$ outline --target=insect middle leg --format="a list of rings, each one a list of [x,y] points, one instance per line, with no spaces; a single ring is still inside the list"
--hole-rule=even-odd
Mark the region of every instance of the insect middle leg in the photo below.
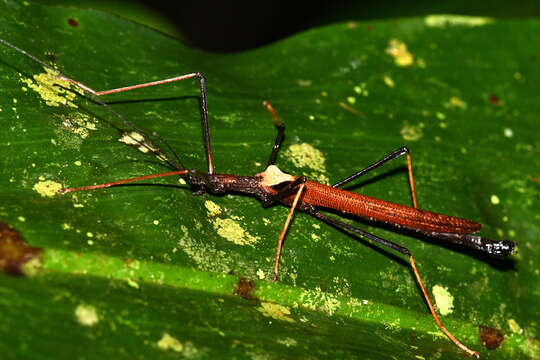
[[[295,209],[296,209],[299,200],[301,196],[305,186],[306,177],[302,177],[298,179],[294,183],[298,182],[299,184],[297,192],[292,204],[288,215],[285,223],[283,227],[278,241],[274,270],[274,276],[273,280],[276,281],[278,280],[278,275],[279,261],[282,247],[284,239]],[[284,189],[287,194],[290,193],[290,189]],[[281,196],[278,194],[278,199]],[[279,193],[283,193],[283,189],[282,191]],[[303,180],[298,181],[300,179]]]
[[[274,123],[278,129],[278,133],[268,162],[267,167],[271,165],[275,164],[276,159],[282,143],[284,138],[285,125],[278,120],[277,115],[275,111],[268,101],[264,101],[263,104],[272,115]]]
[[[414,208],[417,208],[417,204],[414,186],[412,170],[412,164],[409,149],[405,146],[397,149],[391,153],[379,160],[363,169],[359,171],[339,182],[333,185],[334,189],[340,187],[361,176],[398,157],[404,154],[408,155],[407,156],[407,163],[408,169],[409,181],[411,192]]]

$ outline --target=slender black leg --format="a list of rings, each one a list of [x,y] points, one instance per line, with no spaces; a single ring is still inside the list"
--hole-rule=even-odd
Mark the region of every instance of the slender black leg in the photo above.
[[[201,73],[196,73],[196,77],[199,79],[200,83],[201,110],[202,118],[203,133],[205,144],[205,149],[207,157],[208,162],[209,174],[213,174],[213,164],[211,150],[211,144],[209,127],[208,112],[206,91],[205,84],[205,79]]]
[[[324,215],[316,210],[310,213],[311,215],[326,223],[339,227],[356,234],[360,236],[373,241],[382,245],[406,255],[410,255],[410,251],[406,248],[387,240],[381,238],[352,226],[328,216]]]
[[[209,174],[213,174],[213,164],[212,160],[209,127],[207,101],[205,83],[203,75],[199,73],[192,73],[170,78],[120,88],[101,91],[96,91],[80,82],[72,79],[66,76],[50,65],[36,57],[12,44],[5,40],[0,39],[0,43],[11,48],[47,68],[55,73],[57,78],[69,82],[84,92],[90,98],[95,102],[103,106],[126,125],[144,137],[144,142],[139,141],[134,137],[127,135],[151,152],[161,156],[167,160],[171,166],[177,169],[184,168],[178,156],[164,140],[155,133],[154,134],[158,139],[166,145],[168,149],[172,151],[178,161],[179,165],[162,149],[156,144],[140,129],[131,122],[126,119],[109,105],[100,99],[99,96],[126,91],[178,81],[196,77],[200,83],[201,114],[205,147],[208,162]]]
[[[408,256],[411,267],[422,292],[424,298],[430,310],[431,314],[438,326],[448,337],[454,344],[471,356],[479,358],[479,353],[470,349],[453,336],[444,326],[437,315],[423,283],[410,251],[406,248],[361,230],[322,214],[315,209],[309,212],[311,215],[329,224],[339,227],[385,246]]]
[[[407,162],[408,168],[409,180],[413,202],[414,207],[417,208],[416,195],[415,195],[411,161],[409,149],[405,145],[376,162],[361,170],[341,181],[333,185],[334,189],[340,187],[361,176],[378,167],[404,154],[408,155],[407,156]]]
[[[266,101],[264,101],[263,104],[270,112],[272,114],[274,122],[277,128],[278,132],[267,166],[267,167],[274,164],[276,160],[278,153],[284,138],[285,126],[283,123],[279,122],[276,114],[272,106]]]

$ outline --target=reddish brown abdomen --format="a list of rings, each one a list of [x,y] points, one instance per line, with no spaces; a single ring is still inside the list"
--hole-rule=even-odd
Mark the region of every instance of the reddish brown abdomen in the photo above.
[[[376,220],[415,229],[438,232],[460,234],[467,234],[475,232],[481,229],[481,224],[470,220],[455,217],[422,210],[381,200],[367,196],[335,188],[308,180],[305,189],[302,201],[313,205],[317,207],[333,209],[349,214],[358,216],[372,220]],[[288,198],[284,201],[292,200],[293,196]]]

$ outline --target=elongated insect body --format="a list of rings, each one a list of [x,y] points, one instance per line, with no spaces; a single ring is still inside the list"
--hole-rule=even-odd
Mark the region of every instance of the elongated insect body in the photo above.
[[[348,191],[334,188],[330,186],[307,180],[306,183],[306,190],[302,200],[316,207],[336,210],[347,214],[359,216],[371,220],[375,220],[400,226],[412,229],[416,229],[433,232],[453,233],[460,234],[469,234],[480,230],[482,226],[479,223],[469,220],[427,211],[390,202]]]
[[[280,203],[291,207],[279,237],[274,267],[274,279],[277,280],[279,261],[283,242],[292,217],[296,208],[324,222],[377,243],[407,256],[424,298],[436,323],[454,344],[471,356],[479,357],[478,352],[471,350],[454,337],[442,324],[435,311],[421,278],[410,251],[406,248],[340,221],[333,217],[325,215],[320,211],[331,210],[409,229],[431,236],[474,248],[491,256],[504,257],[515,252],[515,244],[507,240],[498,241],[486,239],[472,233],[481,230],[481,224],[474,221],[418,209],[414,187],[410,153],[407,147],[401,147],[381,159],[332,186],[328,186],[310,180],[303,176],[296,176],[282,172],[274,164],[284,138],[284,125],[280,123],[272,106],[266,102],[262,103],[271,114],[278,133],[270,155],[266,170],[251,176],[241,176],[233,174],[219,174],[214,172],[211,149],[205,82],[203,75],[199,73],[192,73],[156,81],[109,90],[97,91],[60,73],[48,64],[5,40],[0,39],[1,43],[26,56],[58,74],[58,77],[72,84],[82,91],[95,102],[105,107],[126,126],[130,128],[135,135],[130,135],[132,142],[165,160],[172,171],[102,184],[59,190],[63,194],[75,191],[112,187],[136,181],[165,176],[183,176],[195,191],[219,194],[228,192],[244,194],[258,198],[265,206]],[[151,137],[139,129],[98,97],[102,95],[118,93],[192,78],[198,79],[200,83],[201,101],[201,117],[208,168],[208,172],[186,169],[179,157],[165,141],[154,132]],[[413,207],[393,203],[344,190],[339,187],[402,155],[406,155]],[[164,144],[164,149],[157,145],[158,142]]]

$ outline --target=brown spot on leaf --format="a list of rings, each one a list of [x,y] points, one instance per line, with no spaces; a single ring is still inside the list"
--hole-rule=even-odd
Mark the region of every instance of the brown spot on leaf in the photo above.
[[[499,97],[495,94],[491,94],[489,97],[489,101],[494,105],[500,105],[501,101]]]
[[[504,334],[501,330],[484,326],[479,326],[480,338],[482,345],[488,349],[495,349],[499,347],[501,343],[504,339]]]
[[[235,294],[247,300],[258,300],[258,299],[253,293],[255,289],[255,286],[252,280],[248,278],[243,277],[238,280],[238,281],[234,289],[234,294]]]
[[[70,26],[75,27],[79,26],[78,25],[78,21],[76,19],[72,18],[68,18],[67,22]]]
[[[31,274],[33,269],[38,266],[41,262],[42,249],[37,247],[33,247],[27,244],[19,232],[12,228],[6,223],[0,222],[0,269],[9,275],[22,276]]]

